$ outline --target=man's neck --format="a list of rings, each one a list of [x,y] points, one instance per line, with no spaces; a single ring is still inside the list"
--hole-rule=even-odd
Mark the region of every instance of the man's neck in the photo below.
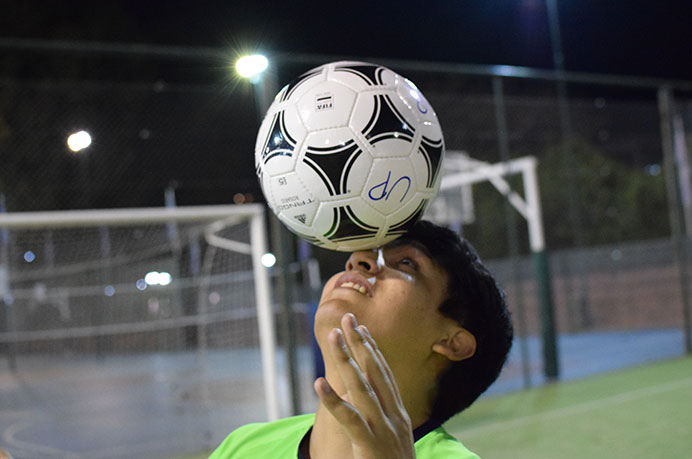
[[[338,458],[350,459],[352,453],[351,442],[337,421],[322,404],[319,404],[317,410],[314,423],[311,434],[309,443],[310,459],[318,459],[340,457]]]

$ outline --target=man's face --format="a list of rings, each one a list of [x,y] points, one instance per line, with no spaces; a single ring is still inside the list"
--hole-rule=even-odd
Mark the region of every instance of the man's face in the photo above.
[[[327,361],[327,335],[332,328],[340,327],[340,320],[345,313],[352,312],[360,324],[366,325],[397,377],[403,372],[416,372],[418,363],[422,364],[430,358],[432,345],[439,339],[445,324],[451,321],[439,313],[438,307],[447,296],[448,274],[427,256],[423,249],[417,247],[416,243],[406,244],[393,243],[378,250],[354,252],[348,260],[344,271],[333,275],[324,287],[315,322],[315,334]]]

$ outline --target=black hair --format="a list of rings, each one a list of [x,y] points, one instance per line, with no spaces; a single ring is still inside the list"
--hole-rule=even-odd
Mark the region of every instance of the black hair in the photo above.
[[[498,377],[511,347],[513,336],[513,329],[503,290],[482,262],[471,244],[453,231],[422,219],[409,228],[405,234],[391,244],[396,245],[414,242],[423,246],[429,257],[448,274],[447,298],[438,307],[441,314],[456,321],[475,336],[477,345],[473,357],[452,364],[441,376],[437,385],[437,394],[432,408],[431,419],[441,423],[470,406]]]

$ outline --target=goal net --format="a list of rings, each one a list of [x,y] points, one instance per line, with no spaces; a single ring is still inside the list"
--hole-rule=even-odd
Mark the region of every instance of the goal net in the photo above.
[[[10,368],[42,402],[28,399],[15,402],[37,418],[47,415],[67,416],[72,408],[88,402],[90,409],[104,404],[103,419],[119,415],[129,423],[142,423],[143,433],[150,429],[197,449],[215,444],[236,425],[279,417],[273,323],[267,271],[260,263],[266,242],[263,206],[251,205],[0,214],[0,336],[1,368]],[[160,427],[164,421],[177,424],[174,429]],[[108,400],[119,400],[123,405],[109,406]],[[76,395],[74,387],[85,389]]]

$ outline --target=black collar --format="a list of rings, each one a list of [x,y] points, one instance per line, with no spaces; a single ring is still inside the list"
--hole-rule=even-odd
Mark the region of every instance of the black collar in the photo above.
[[[310,459],[309,450],[309,441],[312,431],[312,427],[305,433],[300,443],[298,450],[297,459]]]
[[[432,431],[441,426],[440,422],[434,419],[430,419],[413,430],[414,443]],[[313,427],[310,428],[303,437],[299,445],[297,456],[297,459],[310,459],[309,452],[309,441]]]
[[[433,419],[429,419],[429,420],[419,426],[413,430],[414,443],[432,431],[436,429],[443,424],[437,420]]]

